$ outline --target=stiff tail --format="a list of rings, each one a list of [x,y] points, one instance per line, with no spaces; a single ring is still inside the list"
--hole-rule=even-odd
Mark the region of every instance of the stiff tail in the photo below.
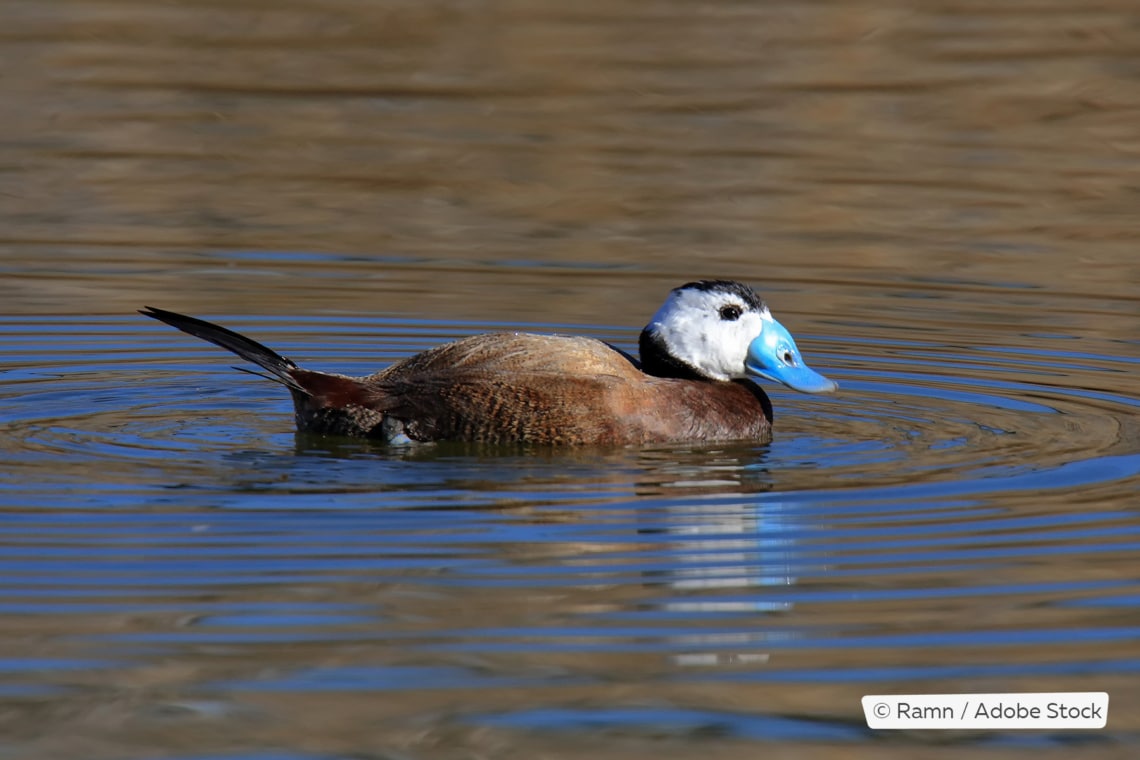
[[[147,307],[139,313],[163,322],[189,334],[224,348],[266,370],[267,375],[238,368],[280,383],[292,391],[299,430],[360,436],[370,436],[374,428],[383,422],[383,412],[374,408],[376,394],[360,379],[342,375],[306,370],[254,340],[218,325],[196,318],[152,307]]]
[[[270,373],[272,379],[293,390],[306,394],[311,393],[298,382],[294,374],[300,370],[295,363],[256,341],[221,326],[196,318],[169,311],[148,306],[138,312],[143,315],[150,317],[170,325],[184,332],[217,345],[259,366]]]

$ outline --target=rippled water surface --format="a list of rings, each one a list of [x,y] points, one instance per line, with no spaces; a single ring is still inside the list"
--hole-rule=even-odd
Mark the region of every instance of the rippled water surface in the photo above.
[[[1140,30],[1132,3],[992,2],[397,2],[5,2],[0,186],[0,757],[227,760],[446,757],[1022,757],[1032,754],[1133,758],[1140,742],[1140,224],[1136,223]],[[444,445],[396,448],[293,434],[290,400],[279,386],[232,370],[233,356],[133,313],[146,304],[198,314],[255,337],[308,367],[361,375],[446,340],[491,329],[591,334],[628,349],[669,288],[705,276],[754,283],[815,366],[842,383],[839,395],[815,398],[772,388],[776,430],[771,444],[556,450]],[[878,733],[866,729],[858,697],[867,693],[1064,691],[1108,691],[1110,720],[1105,731]]]

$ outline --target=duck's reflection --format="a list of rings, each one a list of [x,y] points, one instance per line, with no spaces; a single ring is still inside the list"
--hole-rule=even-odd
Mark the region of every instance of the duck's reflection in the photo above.
[[[798,636],[776,616],[793,608],[787,589],[798,582],[794,572],[798,562],[797,538],[804,532],[792,503],[764,494],[771,489],[772,477],[765,463],[767,449],[739,448],[720,451],[703,450],[699,456],[669,458],[654,462],[649,490],[660,495],[665,489],[685,497],[669,499],[647,513],[647,524],[641,531],[666,538],[659,546],[669,557],[654,574],[654,585],[670,591],[653,605],[668,617],[687,621],[685,634],[668,637],[682,651],[670,657],[677,666],[710,667],[768,662],[765,644]],[[692,632],[695,626],[708,627],[708,632]]]
[[[717,506],[711,515],[696,523],[694,510],[686,510],[683,524],[665,529],[671,537],[671,551],[676,560],[676,567],[670,571],[670,588],[687,593],[791,586],[796,582],[793,573],[793,530],[782,504],[753,502]],[[774,594],[743,594],[731,599],[699,598],[670,601],[665,605],[667,609],[680,612],[729,612],[782,611],[790,608],[790,603]]]
[[[796,525],[793,512],[781,501],[766,501],[758,494],[745,501],[719,504],[703,516],[700,507],[683,508],[680,515],[666,521],[670,556],[667,585],[673,594],[659,602],[659,608],[671,616],[681,616],[693,625],[708,626],[708,632],[688,633],[671,640],[685,650],[671,657],[677,665],[707,667],[767,662],[769,655],[764,646],[778,640],[796,638],[798,634],[770,616],[790,611],[793,605],[785,591],[796,583]]]

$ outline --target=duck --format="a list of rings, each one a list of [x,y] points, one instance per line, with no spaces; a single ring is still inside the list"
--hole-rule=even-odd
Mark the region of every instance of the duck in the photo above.
[[[831,393],[839,386],[806,365],[792,336],[751,286],[732,280],[698,280],[673,289],[640,333],[637,358],[601,340],[587,337],[510,332],[482,333],[436,346],[363,377],[308,370],[258,342],[214,323],[159,308],[145,307],[138,312],[225,349],[265,371],[243,370],[279,383],[291,392],[298,432],[406,443],[451,441],[502,444],[630,446],[650,444],[744,441],[767,443],[772,439],[772,402],[755,380],[766,379],[805,393]]]

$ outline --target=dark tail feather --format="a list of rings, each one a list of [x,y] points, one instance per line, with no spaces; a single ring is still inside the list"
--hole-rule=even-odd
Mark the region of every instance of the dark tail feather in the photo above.
[[[311,393],[300,384],[294,375],[298,368],[295,363],[256,341],[223,327],[200,319],[152,307],[144,307],[139,313],[170,325],[184,332],[217,345],[261,367],[273,376],[268,379],[273,379],[293,390],[307,394]]]

